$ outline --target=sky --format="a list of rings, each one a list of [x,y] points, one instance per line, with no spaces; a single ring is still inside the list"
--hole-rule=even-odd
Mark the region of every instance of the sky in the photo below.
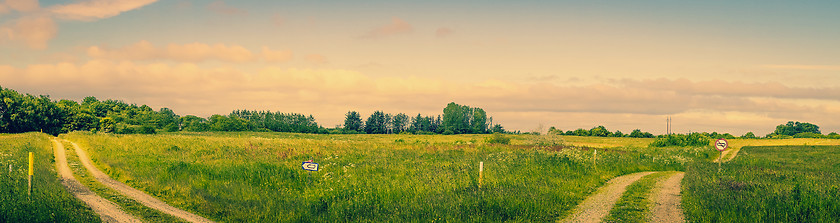
[[[507,130],[543,131],[552,126],[562,130],[587,129],[600,125],[627,133],[635,129],[664,135],[667,116],[672,118],[672,132],[727,132],[738,136],[750,131],[761,136],[772,132],[777,125],[792,121],[816,123],[824,133],[840,132],[840,12],[840,1],[431,1],[298,1],[82,0],[66,1],[0,0],[0,86],[24,93],[78,101],[87,96],[169,108],[179,114],[207,117],[240,109],[312,114],[323,127],[340,126],[347,111],[358,111],[365,117],[377,110],[392,113],[438,115],[449,102],[482,108]]]

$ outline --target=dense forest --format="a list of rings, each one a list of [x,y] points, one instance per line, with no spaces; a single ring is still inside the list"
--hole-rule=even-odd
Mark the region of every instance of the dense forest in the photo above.
[[[381,111],[377,111],[370,115],[366,122],[362,122],[361,115],[354,111],[347,113],[344,128],[327,129],[319,125],[311,115],[265,111],[236,110],[227,115],[215,115],[205,118],[192,115],[180,116],[170,109],[164,107],[157,111],[146,105],[129,104],[118,100],[100,100],[94,97],[85,97],[81,103],[70,100],[53,101],[47,96],[35,96],[0,87],[0,133],[15,133],[39,131],[54,135],[74,131],[87,131],[126,134],[140,133],[151,134],[161,131],[169,132],[182,131],[200,132],[207,131],[263,131],[313,133],[341,133],[394,134],[405,133],[428,134],[480,134],[494,132],[504,132],[504,128],[498,124],[492,126],[492,117],[488,117],[483,109],[450,103],[444,110],[443,115],[410,117],[402,113],[395,115],[387,114]]]

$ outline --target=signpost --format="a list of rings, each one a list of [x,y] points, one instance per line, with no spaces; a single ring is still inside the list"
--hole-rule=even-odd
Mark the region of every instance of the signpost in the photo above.
[[[314,171],[318,171],[319,169],[319,164],[314,162],[312,161],[314,160],[310,160],[302,162],[302,169],[305,170],[309,171],[308,173],[309,181],[310,186],[311,184],[312,179],[311,176],[311,172]]]
[[[722,163],[723,151],[725,151],[728,147],[728,141],[725,139],[721,138],[721,139],[716,140],[715,144],[715,148],[719,151],[720,151],[721,155],[720,154],[718,161],[719,165],[719,169],[720,171],[721,161]]]

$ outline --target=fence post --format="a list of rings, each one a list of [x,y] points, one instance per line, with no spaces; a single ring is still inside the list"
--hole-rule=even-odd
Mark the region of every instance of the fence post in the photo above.
[[[31,198],[32,188],[32,182],[34,171],[34,154],[33,152],[29,152],[29,162],[28,181],[28,193]]]

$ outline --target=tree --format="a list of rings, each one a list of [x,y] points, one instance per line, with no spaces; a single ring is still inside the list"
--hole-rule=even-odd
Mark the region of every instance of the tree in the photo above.
[[[756,138],[756,135],[752,132],[748,132],[746,133],[742,136],[740,137],[746,139],[751,139]]]
[[[370,115],[365,124],[364,128],[366,133],[371,134],[383,134],[387,133],[385,113],[381,111],[375,111],[374,113]]]
[[[400,133],[404,131],[407,131],[407,127],[409,123],[409,118],[406,114],[402,113],[393,116],[392,126],[393,124],[393,133]]]
[[[362,120],[359,113],[355,111],[348,111],[345,115],[344,129],[345,131],[349,131],[362,132],[363,130],[363,125]]]
[[[820,129],[819,131],[819,126],[809,123],[803,123],[790,121],[785,124],[778,125],[773,133],[777,135],[784,135],[793,136],[799,133],[803,133],[808,132],[816,134],[821,134]]]
[[[105,118],[100,119],[99,124],[100,122],[100,131],[103,132],[109,133],[110,132],[114,132],[114,131],[116,127],[116,123],[113,119],[109,117],[105,117]]]
[[[188,116],[181,117],[180,120],[182,126],[182,130],[185,131],[196,132],[200,132],[209,131],[210,127],[206,119],[192,115],[186,115]]]
[[[603,126],[598,126],[589,130],[589,135],[591,136],[606,137],[610,135],[610,132]]]

